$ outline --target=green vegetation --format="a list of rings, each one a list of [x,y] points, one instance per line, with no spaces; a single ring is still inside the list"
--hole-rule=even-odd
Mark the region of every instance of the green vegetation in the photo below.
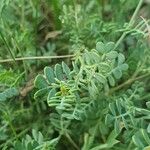
[[[150,28],[149,24],[150,8],[150,2],[146,0],[61,0],[1,0],[0,3],[0,149],[5,150],[106,150],[150,150],[150,46]]]

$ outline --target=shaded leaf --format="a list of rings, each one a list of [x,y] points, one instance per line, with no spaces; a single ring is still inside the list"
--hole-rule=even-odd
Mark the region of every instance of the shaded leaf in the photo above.
[[[56,77],[58,80],[63,80],[64,77],[63,74],[62,66],[60,64],[56,64],[54,69]]]
[[[38,74],[40,75],[36,76],[34,83],[35,87],[39,89],[44,88],[48,86],[48,82],[47,84],[45,77],[44,79],[43,75]]]
[[[55,77],[53,69],[50,67],[45,67],[44,69],[44,73],[46,77],[46,79],[47,79],[49,83],[54,83],[55,81]]]
[[[105,47],[104,43],[100,42],[97,42],[96,46],[96,50],[101,53],[104,53],[105,51]]]

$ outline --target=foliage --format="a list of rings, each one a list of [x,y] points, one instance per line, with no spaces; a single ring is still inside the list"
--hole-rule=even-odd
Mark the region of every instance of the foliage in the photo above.
[[[50,150],[55,149],[55,146],[58,140],[57,138],[54,139],[50,141],[44,141],[43,134],[42,136],[41,132],[37,132],[36,130],[32,130],[33,139],[31,136],[27,135],[26,134],[26,138],[21,140],[23,141],[22,142],[18,141],[16,142],[14,146],[14,150],[18,150],[22,149],[27,150],[33,149],[31,150],[45,150],[49,149]]]
[[[99,150],[103,149],[120,150],[142,149],[146,150],[150,148],[150,87],[148,83],[150,82],[150,70],[149,19],[147,13],[149,13],[149,2],[142,0],[137,1],[113,0],[109,1],[101,0],[78,0],[74,1],[60,0],[45,1],[35,0],[1,0],[0,5],[0,64],[0,104],[0,149],[5,150],[9,149],[16,150],[61,150],[65,149],[72,150]],[[54,55],[56,59],[42,59]],[[65,59],[60,59],[62,54]],[[21,61],[17,60],[21,57]]]

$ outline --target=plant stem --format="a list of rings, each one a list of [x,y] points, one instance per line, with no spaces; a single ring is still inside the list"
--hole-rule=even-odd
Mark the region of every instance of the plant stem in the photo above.
[[[131,140],[128,146],[127,150],[131,150],[132,144],[133,146],[133,141]]]
[[[15,58],[15,61],[19,61],[28,60],[36,60],[49,59],[53,59],[66,58],[74,57],[76,55],[61,55],[59,56],[35,56],[27,57]],[[14,60],[12,59],[7,59],[3,60],[0,60],[0,63],[12,62]]]
[[[141,6],[143,2],[143,0],[140,0],[133,14],[129,23],[129,25],[133,25],[134,23],[134,21],[136,17]]]
[[[126,28],[127,31],[129,28],[130,27],[134,24],[134,21],[142,4],[143,2],[143,0],[140,0],[131,18],[127,27]],[[118,47],[127,34],[126,30],[121,36],[117,42],[116,42],[114,50]]]
[[[78,150],[80,150],[80,149],[77,145],[72,139],[68,133],[65,134],[65,135],[68,139],[71,144]]]
[[[25,134],[26,133],[30,130],[30,127],[29,127],[25,129],[17,135],[18,138]],[[0,145],[0,148],[4,147],[4,146],[9,144],[10,143],[14,140],[15,140],[15,136],[14,138],[8,140],[3,144]]]
[[[1,31],[0,30],[0,35],[3,41],[7,48],[7,49],[11,56],[12,57],[12,61],[16,62],[15,58],[8,44],[3,35]]]
[[[109,94],[110,94],[118,90],[119,90],[125,86],[130,84],[137,80],[139,80],[150,75],[150,73],[147,73],[147,74],[139,76],[140,77],[133,78],[133,77],[128,80],[125,82],[121,84],[116,87],[111,89],[109,92]]]
[[[17,48],[23,58],[23,54],[21,48],[20,48],[18,43],[16,39],[15,38],[11,38],[13,39],[15,43]],[[25,73],[26,78],[27,78],[27,74],[28,70],[27,66],[24,60],[22,61],[23,63],[23,65]]]
[[[14,134],[15,139],[17,140],[18,139],[16,131],[11,121],[9,114],[9,112],[6,112],[5,114],[8,122],[13,134]]]
[[[148,99],[150,98],[150,94],[146,94],[148,95],[144,95],[142,98],[141,96],[141,100]]]

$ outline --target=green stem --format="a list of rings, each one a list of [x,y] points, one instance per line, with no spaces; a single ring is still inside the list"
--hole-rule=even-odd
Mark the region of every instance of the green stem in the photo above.
[[[140,0],[133,14],[129,23],[129,25],[133,25],[134,24],[134,20],[135,20],[141,6],[142,6],[143,0]]]
[[[143,0],[140,0],[132,16],[126,29],[127,31],[134,23],[134,21],[142,4],[143,2]],[[114,50],[118,47],[127,34],[126,30],[121,36],[117,42],[116,43]]]
[[[138,80],[142,79],[150,75],[150,73],[147,73],[147,74],[139,76],[140,77],[134,77],[136,78],[131,77],[130,79],[116,87],[111,89],[109,92],[109,94],[110,94],[118,90],[119,90],[125,86],[129,85],[135,81]]]
[[[19,46],[19,45],[16,39],[12,37],[15,43],[17,48],[23,58],[23,54],[20,47]],[[24,60],[22,61],[23,63],[23,65],[25,73],[25,77],[27,78],[27,74],[28,70],[27,66]]]
[[[97,123],[94,128],[94,130],[91,136],[87,135],[85,139],[84,144],[82,150],[90,150],[91,148],[91,146],[93,143],[98,130],[101,118],[97,121]]]
[[[1,31],[0,30],[0,35],[3,41],[6,46],[8,51],[10,54],[12,58],[12,62],[13,60],[16,64],[16,62],[15,58],[8,44],[3,35]]]
[[[142,98],[141,96],[141,100],[148,99],[150,99],[150,94],[146,94],[148,95],[144,95]]]
[[[65,135],[71,144],[78,150],[80,150],[80,149],[70,136],[67,132]]]
[[[9,112],[7,112],[5,113],[8,123],[9,121],[9,125],[12,131],[12,133],[13,133],[16,140],[18,139],[16,131],[11,121],[9,114]]]
[[[8,140],[3,144],[0,145],[0,148],[4,148],[3,147],[8,145],[10,143],[15,140],[15,136],[14,138]],[[18,138],[25,134],[26,133],[30,130],[30,127],[27,128],[23,130],[23,131],[18,134]]]
[[[131,140],[128,146],[127,150],[131,150],[132,144],[133,146],[133,141]]]

